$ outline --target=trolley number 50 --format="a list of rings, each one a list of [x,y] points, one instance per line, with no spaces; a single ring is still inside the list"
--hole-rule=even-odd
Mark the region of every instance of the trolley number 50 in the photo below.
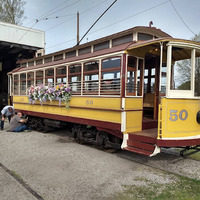
[[[184,110],[181,110],[178,114],[178,110],[170,110],[170,118],[168,118],[172,121],[177,121],[179,119],[183,121],[185,121],[188,117],[188,112],[187,111],[183,109]]]

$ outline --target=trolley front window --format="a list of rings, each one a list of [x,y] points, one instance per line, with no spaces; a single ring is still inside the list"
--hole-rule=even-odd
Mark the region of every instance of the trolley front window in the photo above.
[[[197,57],[197,49],[196,51],[195,66],[195,96],[198,96],[199,98],[200,94],[200,57]],[[198,52],[199,54],[200,52],[200,51]]]
[[[187,46],[169,45],[168,44],[168,48],[167,71],[167,96],[169,97],[182,98],[190,98],[194,97],[195,91],[195,61],[195,54],[196,50]]]
[[[173,47],[172,50],[172,57],[171,74],[170,89],[173,90],[191,90],[191,59],[185,59],[177,60],[177,61],[173,59],[181,48]],[[191,55],[191,50],[184,51],[189,55]]]

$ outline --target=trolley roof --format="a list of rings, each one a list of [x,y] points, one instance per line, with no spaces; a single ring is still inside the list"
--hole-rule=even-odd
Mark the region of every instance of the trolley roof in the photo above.
[[[198,50],[196,53],[196,57],[200,57],[200,43],[188,40],[179,39],[169,38],[160,38],[158,39],[150,40],[142,42],[131,44],[129,45],[125,51],[126,53],[140,57],[145,57],[145,56],[147,53],[152,54],[156,56],[160,56],[160,47],[162,43],[163,45],[163,53],[166,54],[168,45],[172,45],[175,50],[176,50],[174,54],[173,55],[173,60],[177,61],[175,60],[187,59],[191,57],[191,48],[194,48]]]

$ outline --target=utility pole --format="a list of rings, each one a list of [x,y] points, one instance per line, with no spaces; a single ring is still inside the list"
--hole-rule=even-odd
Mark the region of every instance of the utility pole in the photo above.
[[[79,44],[79,12],[77,12],[77,44]]]

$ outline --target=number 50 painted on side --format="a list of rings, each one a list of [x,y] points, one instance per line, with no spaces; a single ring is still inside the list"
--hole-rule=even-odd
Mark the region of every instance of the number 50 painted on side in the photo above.
[[[170,121],[177,121],[179,119],[183,121],[187,119],[188,117],[188,112],[187,111],[183,109],[183,110],[180,111],[178,115],[178,110],[170,110],[170,118],[169,116]]]

